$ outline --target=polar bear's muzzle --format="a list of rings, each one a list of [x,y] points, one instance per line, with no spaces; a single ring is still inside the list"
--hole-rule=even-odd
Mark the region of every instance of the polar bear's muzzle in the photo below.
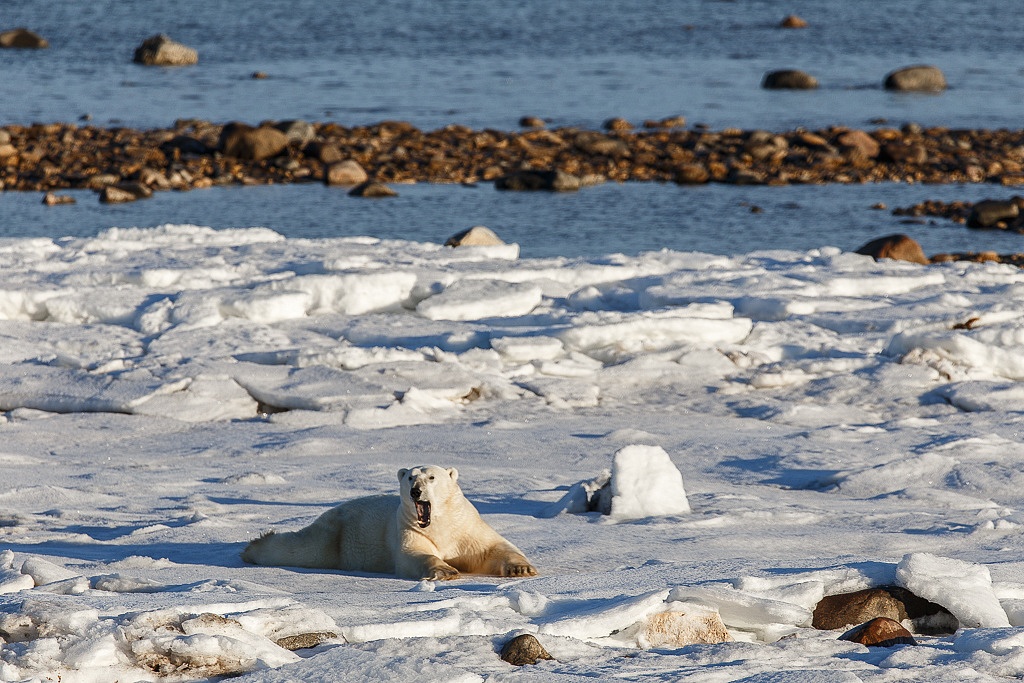
[[[420,528],[426,528],[430,525],[431,519],[431,505],[429,501],[425,500],[420,500],[421,490],[419,487],[413,487],[410,491],[410,495],[413,500],[416,512],[417,523]]]

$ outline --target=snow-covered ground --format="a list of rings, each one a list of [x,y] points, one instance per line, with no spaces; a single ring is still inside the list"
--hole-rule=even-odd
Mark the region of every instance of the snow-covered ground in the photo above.
[[[370,239],[287,240],[267,229],[216,231],[190,226],[111,230],[94,238],[0,242],[0,626],[10,641],[0,652],[0,680],[118,681],[195,679],[245,671],[239,682],[667,680],[797,682],[997,680],[1024,676],[1024,272],[1005,265],[952,263],[924,267],[870,259],[832,249],[725,256],[670,251],[594,259],[519,260],[516,245],[456,248]],[[462,488],[491,525],[525,552],[541,575],[520,581],[476,576],[434,585],[378,576],[243,565],[238,554],[247,540],[268,529],[297,529],[340,500],[397,489],[397,469],[427,463],[459,468]],[[811,610],[822,596],[892,583],[947,606],[963,626],[954,636],[918,636],[919,645],[872,650],[810,627]],[[634,626],[654,614],[696,601],[719,612],[734,642],[683,647],[644,647]],[[620,452],[636,454],[613,489],[634,502],[616,515],[551,513],[576,483],[600,477]],[[536,634],[555,659],[518,669],[497,658],[501,644],[522,631]],[[274,641],[307,633],[334,634],[316,647],[289,652]]]

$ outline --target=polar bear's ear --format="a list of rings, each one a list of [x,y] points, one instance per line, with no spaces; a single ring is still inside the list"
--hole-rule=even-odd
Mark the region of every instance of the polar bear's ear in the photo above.
[[[398,480],[401,481],[405,478],[409,471],[408,469],[404,468],[403,468],[398,471]]]
[[[456,468],[448,468],[447,471],[453,482],[457,482],[458,478],[458,472]]]

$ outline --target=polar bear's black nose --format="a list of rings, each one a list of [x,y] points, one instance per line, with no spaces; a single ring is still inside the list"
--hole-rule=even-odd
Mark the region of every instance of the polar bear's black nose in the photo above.
[[[421,494],[421,489],[418,487],[413,487],[410,491],[410,495],[414,500],[418,500]]]

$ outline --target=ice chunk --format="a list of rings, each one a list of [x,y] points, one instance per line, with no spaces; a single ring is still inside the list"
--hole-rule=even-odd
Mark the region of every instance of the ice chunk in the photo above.
[[[0,594],[14,593],[33,588],[36,584],[31,576],[12,569],[0,569]]]
[[[418,313],[432,320],[477,320],[500,317],[514,317],[528,314],[542,302],[542,291],[537,285],[488,280],[458,280],[446,288],[442,293],[421,301],[416,308]]]
[[[631,445],[617,451],[613,459],[611,482],[612,495],[611,516],[619,522],[647,517],[686,514],[690,509],[684,488],[682,475],[662,448],[658,446]]]
[[[46,560],[37,557],[33,557],[24,561],[21,570],[23,574],[29,575],[37,586],[65,580],[77,578],[80,574],[64,568]]]
[[[682,602],[693,601],[712,606],[718,609],[724,623],[728,626],[749,630],[753,630],[775,624],[782,624],[803,627],[809,626],[812,618],[812,610],[800,605],[761,597],[740,591],[724,585],[710,585],[678,586],[671,591],[669,600]]]
[[[912,553],[904,556],[897,566],[897,582],[915,594],[945,607],[967,628],[990,627],[1005,627],[1010,625],[1008,618],[993,590],[990,573],[987,567],[951,558],[940,557],[929,553]]]
[[[623,597],[603,600],[597,599],[586,602],[582,605],[568,608],[555,619],[541,622],[537,632],[548,635],[570,637],[582,640],[591,640],[606,637],[626,628],[651,615],[666,610],[665,600],[669,593],[668,589],[643,595]],[[551,609],[558,610],[560,606],[556,604]]]

